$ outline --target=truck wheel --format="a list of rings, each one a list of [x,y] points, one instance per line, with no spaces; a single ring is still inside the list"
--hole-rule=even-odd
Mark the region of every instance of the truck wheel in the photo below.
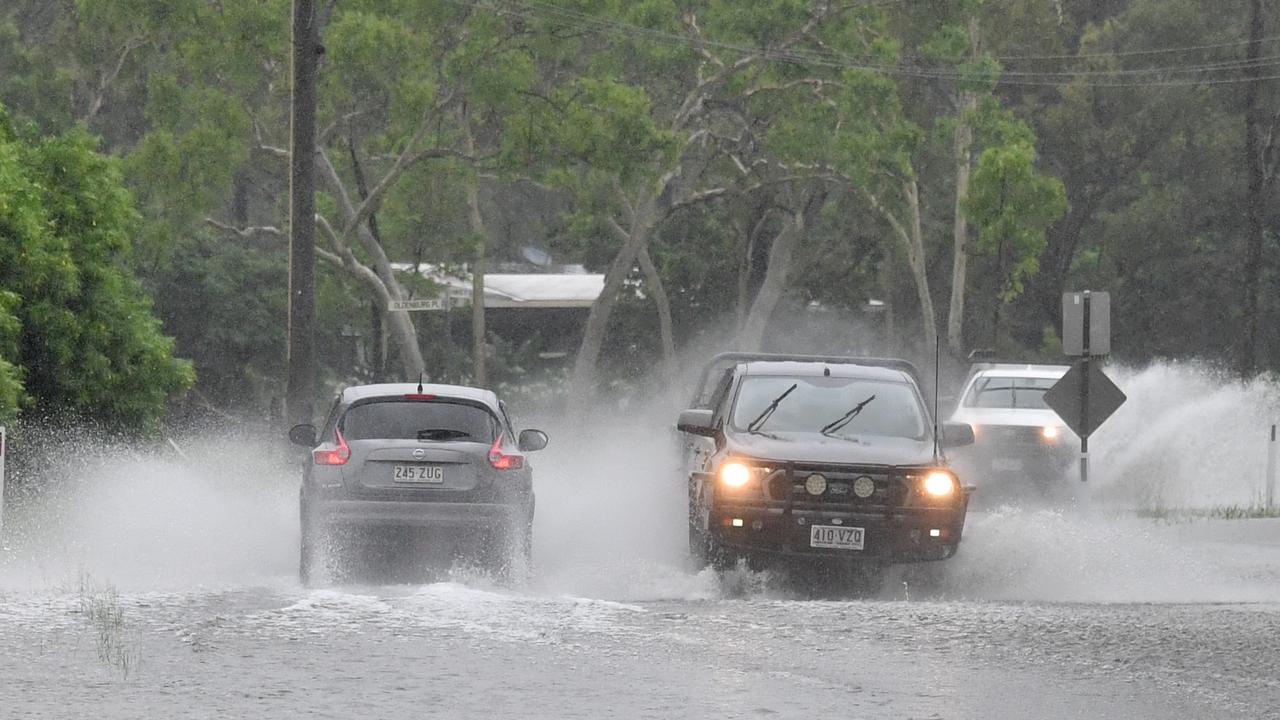
[[[709,564],[710,554],[709,541],[705,534],[694,525],[691,522],[688,527],[688,542],[690,557],[696,571],[700,571]]]

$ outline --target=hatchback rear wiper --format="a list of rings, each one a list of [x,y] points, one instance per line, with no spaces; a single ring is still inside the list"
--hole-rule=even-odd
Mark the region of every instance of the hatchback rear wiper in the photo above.
[[[847,425],[871,402],[877,397],[875,395],[871,395],[859,403],[839,418],[823,427],[820,432],[826,436],[841,429]]]
[[[418,430],[416,434],[416,439],[420,441],[441,441],[454,440],[469,437],[471,433],[454,429],[446,428],[432,428]]]
[[[753,432],[758,431],[787,396],[798,387],[798,384],[792,384],[789,388],[777,397],[765,408],[763,412],[747,425],[747,432]]]

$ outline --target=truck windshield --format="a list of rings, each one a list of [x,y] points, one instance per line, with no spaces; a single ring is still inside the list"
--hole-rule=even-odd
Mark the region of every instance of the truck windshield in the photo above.
[[[748,424],[766,410],[771,402],[793,385],[797,386],[769,417],[764,429],[769,433],[820,433],[828,426],[850,414],[850,410],[871,397],[876,397],[831,433],[841,436],[865,435],[923,439],[927,429],[916,395],[907,383],[834,377],[755,376],[744,379],[739,391],[731,422],[735,430],[746,432]]]
[[[979,378],[974,382],[964,402],[967,407],[1015,409],[1048,409],[1043,397],[1045,392],[1056,384],[1057,378],[1006,377],[988,376]]]

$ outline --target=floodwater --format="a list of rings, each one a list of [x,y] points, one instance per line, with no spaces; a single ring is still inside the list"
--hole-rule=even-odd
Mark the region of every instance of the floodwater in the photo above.
[[[535,460],[538,496],[533,577],[519,587],[501,587],[482,574],[460,568],[436,583],[303,588],[296,582],[296,471],[243,438],[223,437],[158,451],[68,451],[57,491],[7,511],[0,557],[0,718],[233,718],[237,717],[808,718],[1278,718],[1280,707],[1280,520],[1179,519],[1169,508],[1245,504],[1255,497],[1259,449],[1241,417],[1256,425],[1268,410],[1248,387],[1213,387],[1193,371],[1164,367],[1120,376],[1133,402],[1098,438],[1099,478],[1068,508],[1000,506],[971,514],[960,554],[951,561],[895,569],[877,597],[812,599],[776,577],[736,569],[723,575],[687,566],[683,551],[684,491],[668,435],[644,429],[653,418],[598,436],[553,435],[554,446]],[[1194,389],[1185,406],[1168,400],[1156,373]],[[1228,433],[1204,439],[1186,427],[1193,420]],[[1165,446],[1137,431],[1142,425],[1161,427]],[[1160,510],[1165,519],[1141,518],[1133,509]]]

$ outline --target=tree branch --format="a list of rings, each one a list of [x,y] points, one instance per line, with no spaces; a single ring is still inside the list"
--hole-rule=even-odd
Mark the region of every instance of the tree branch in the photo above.
[[[88,122],[94,119],[104,103],[106,94],[119,75],[128,57],[132,52],[143,44],[143,38],[133,37],[126,41],[112,69],[104,76],[100,80],[94,96],[91,100],[84,120]]]
[[[402,174],[414,164],[438,153],[449,156],[457,151],[441,148],[434,148],[414,153],[413,149],[421,140],[428,130],[430,118],[450,102],[453,94],[451,91],[440,98],[423,116],[413,134],[405,144],[404,148],[393,165],[379,182],[374,186],[346,224],[342,235],[350,237],[369,215],[377,209],[386,193]]]
[[[687,34],[691,37],[693,49],[708,62],[722,69],[725,67],[724,63],[719,57],[712,53],[705,47],[704,38],[698,25],[696,13],[690,8],[681,14],[681,22]]]
[[[276,238],[282,238],[286,235],[280,228],[272,226],[252,226],[240,228],[221,222],[211,217],[205,217],[205,223],[213,227],[246,240],[250,240],[260,236],[264,236]]]

